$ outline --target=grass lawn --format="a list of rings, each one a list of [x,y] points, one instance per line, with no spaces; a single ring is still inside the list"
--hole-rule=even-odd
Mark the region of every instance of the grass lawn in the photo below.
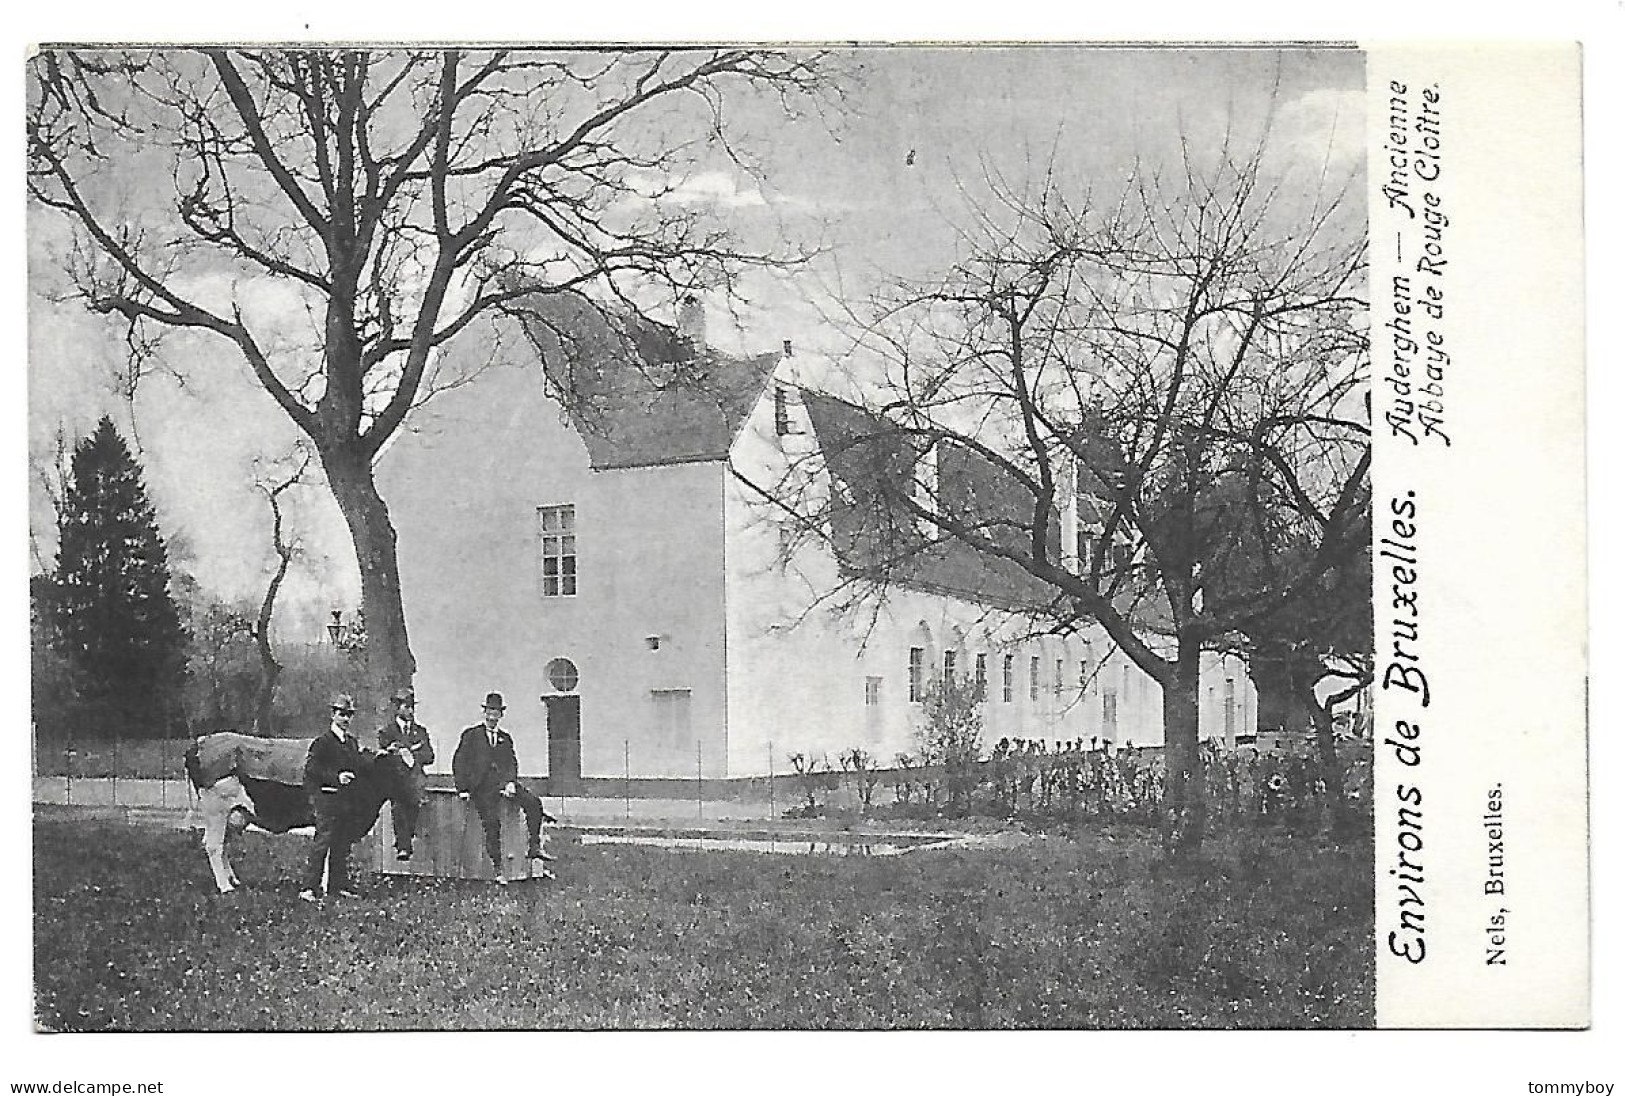
[[[226,898],[212,896],[206,864],[191,834],[85,822],[38,822],[35,827],[35,989],[39,1023],[68,1030],[614,1028],[1219,1027],[1368,1027],[1373,1020],[1372,872],[1369,846],[1341,850],[1316,839],[1252,833],[1213,839],[1200,872],[1161,868],[1151,836],[1130,829],[1038,838],[997,850],[928,851],[884,859],[689,852],[557,841],[559,882],[509,886],[399,878],[370,880],[367,896],[313,907],[294,898],[305,839],[247,834],[234,859],[246,889]]]

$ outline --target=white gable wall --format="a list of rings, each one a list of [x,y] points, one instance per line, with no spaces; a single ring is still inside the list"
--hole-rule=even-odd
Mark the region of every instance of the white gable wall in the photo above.
[[[915,749],[921,707],[909,701],[909,652],[921,648],[926,676],[942,673],[945,651],[956,651],[956,674],[973,677],[977,653],[988,658],[983,740],[1113,737],[1117,744],[1161,744],[1160,687],[1116,652],[1098,628],[1085,637],[1027,636],[1024,624],[957,598],[897,589],[842,616],[814,603],[838,581],[832,557],[808,547],[788,570],[779,566],[779,530],[755,496],[717,461],[592,472],[584,445],[545,395],[535,366],[497,365],[468,387],[447,391],[419,412],[379,465],[379,480],[398,530],[405,610],[418,670],[419,717],[433,733],[441,771],[448,769],[459,729],[477,721],[485,692],[503,691],[524,773],[547,772],[546,664],[567,657],[580,674],[582,769],[586,776],[734,776],[786,771],[793,751],[835,762],[839,752],[860,746],[883,765]],[[1201,716],[1204,736],[1222,737],[1227,701],[1235,734],[1254,730],[1257,701],[1241,664],[1205,655]],[[538,506],[575,505],[579,588],[575,597],[542,597]],[[784,449],[813,443],[800,406],[790,409],[800,433],[778,438],[769,389],[735,442],[734,463],[769,478]],[[1011,700],[1002,698],[1005,655],[1013,657]],[[1038,690],[1029,684],[1038,658]]]
[[[884,766],[917,749],[922,706],[910,701],[910,650],[921,648],[926,677],[944,672],[944,654],[953,650],[956,676],[974,678],[978,653],[986,657],[983,747],[1003,737],[1047,740],[1108,738],[1118,745],[1162,745],[1161,686],[1121,654],[1098,627],[1070,637],[1032,635],[1026,623],[962,599],[896,588],[844,612],[821,600],[839,581],[833,557],[811,544],[800,548],[788,567],[780,558],[779,512],[733,475],[726,482],[729,772],[734,775],[786,772],[791,752],[836,763],[839,753],[860,746]],[[732,461],[743,476],[763,487],[777,483],[791,459],[807,453],[814,439],[802,408],[791,403],[793,434],[780,438],[775,431],[772,390],[765,394],[733,446]],[[1250,731],[1257,714],[1250,681],[1238,660],[1205,655],[1201,721],[1203,737],[1223,737],[1227,694],[1233,734]],[[1009,700],[1004,699],[1004,660],[1012,658]]]
[[[583,776],[622,776],[630,753],[631,775],[693,775],[700,760],[707,775],[720,775],[726,751],[723,663],[721,465],[715,462],[593,472],[584,445],[545,395],[535,366],[497,365],[466,388],[447,391],[414,416],[414,432],[399,438],[380,463],[379,478],[397,527],[406,618],[418,669],[419,716],[434,736],[440,769],[448,769],[459,729],[479,720],[481,698],[489,689],[504,692],[523,773],[540,776],[549,768],[544,695],[554,692],[544,673],[549,659],[568,658],[578,667]],[[579,592],[573,597],[542,597],[538,506],[575,506]],[[658,689],[670,697],[684,692],[689,734],[681,741],[651,695]]]

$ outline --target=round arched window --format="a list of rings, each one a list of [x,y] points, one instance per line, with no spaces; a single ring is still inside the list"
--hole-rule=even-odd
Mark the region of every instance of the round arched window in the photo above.
[[[573,662],[564,658],[556,658],[547,663],[546,674],[553,689],[558,692],[571,692],[577,687],[579,680],[578,670]]]

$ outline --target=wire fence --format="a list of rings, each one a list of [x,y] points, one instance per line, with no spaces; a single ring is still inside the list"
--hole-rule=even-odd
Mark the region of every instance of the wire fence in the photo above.
[[[190,785],[185,776],[184,756],[191,740],[182,738],[126,739],[122,737],[46,739],[34,734],[31,749],[33,801],[68,805],[185,808],[190,804]]]
[[[742,777],[707,775],[704,745],[694,745],[692,773],[649,776],[660,764],[654,757],[641,761],[630,737],[622,742],[620,773],[564,780],[527,776],[557,815],[584,823],[768,821],[822,817],[938,818],[948,816],[1072,820],[1155,821],[1160,810],[1164,781],[1162,751],[1155,748],[1012,753],[1004,750],[957,765],[878,766],[860,751],[848,751],[835,761],[779,751],[771,739],[766,744],[761,775]],[[33,742],[33,801],[67,806],[189,809],[194,797],[183,763],[190,739],[107,739]],[[1316,825],[1329,814],[1334,787],[1352,802],[1370,797],[1370,743],[1352,742],[1341,748],[1335,778],[1306,753],[1251,749],[1204,750],[1201,777],[1211,814],[1241,820]],[[434,771],[429,783],[450,786],[450,773]]]

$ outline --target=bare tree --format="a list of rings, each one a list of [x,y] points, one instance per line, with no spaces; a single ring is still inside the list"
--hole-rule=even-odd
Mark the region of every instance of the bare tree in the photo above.
[[[1357,820],[1347,797],[1344,760],[1338,753],[1335,731],[1336,709],[1372,685],[1374,674],[1369,525],[1362,538],[1304,594],[1266,617],[1247,622],[1241,645],[1258,688],[1261,724],[1268,709],[1279,723],[1302,725],[1305,718],[1312,729],[1320,775],[1325,784],[1336,832],[1351,833]]]
[[[726,134],[727,107],[737,93],[771,95],[789,113],[821,101],[821,58],[750,48],[548,53],[496,50],[294,50],[44,51],[31,62],[27,124],[30,196],[66,216],[75,230],[68,271],[88,308],[123,320],[132,360],[162,363],[161,341],[173,331],[201,332],[232,348],[289,419],[310,439],[346,522],[358,557],[367,630],[366,689],[374,700],[415,668],[401,606],[394,526],[373,478],[373,462],[412,410],[455,376],[443,360],[455,337],[528,295],[575,291],[635,312],[690,291],[733,288],[742,269],[784,258],[742,247],[695,209],[664,201],[708,148],[739,156]]]
[[[53,431],[51,456],[48,460],[40,454],[31,452],[29,458],[30,475],[43,493],[52,513],[52,526],[59,536],[63,512],[63,501],[67,496],[71,480],[70,444],[66,427],[59,422]],[[54,571],[55,564],[51,551],[40,543],[39,535],[31,521],[29,532],[30,552],[37,575],[47,575]]]
[[[1165,843],[1180,854],[1199,848],[1207,821],[1198,750],[1198,685],[1202,652],[1232,647],[1237,632],[1306,595],[1362,539],[1369,508],[1364,217],[1347,188],[1293,187],[1264,139],[1244,152],[1226,145],[1208,159],[1189,150],[1168,175],[1143,167],[1104,201],[1041,170],[1021,189],[989,171],[985,199],[967,202],[958,260],[939,277],[896,286],[850,317],[860,334],[842,414],[811,393],[820,444],[771,483],[753,483],[763,504],[794,530],[824,539],[849,584],[980,585],[1059,632],[1097,621],[1117,647],[1162,686],[1166,750]]]
[[[303,551],[298,539],[286,532],[283,497],[290,489],[304,482],[313,457],[308,447],[301,444],[284,460],[271,462],[265,473],[256,480],[256,488],[264,495],[272,517],[272,546],[277,562],[260,602],[252,630],[261,668],[260,681],[256,692],[255,719],[256,734],[267,735],[274,733],[273,710],[276,692],[283,668],[275,656],[271,641],[271,624],[277,597],[294,560]]]

